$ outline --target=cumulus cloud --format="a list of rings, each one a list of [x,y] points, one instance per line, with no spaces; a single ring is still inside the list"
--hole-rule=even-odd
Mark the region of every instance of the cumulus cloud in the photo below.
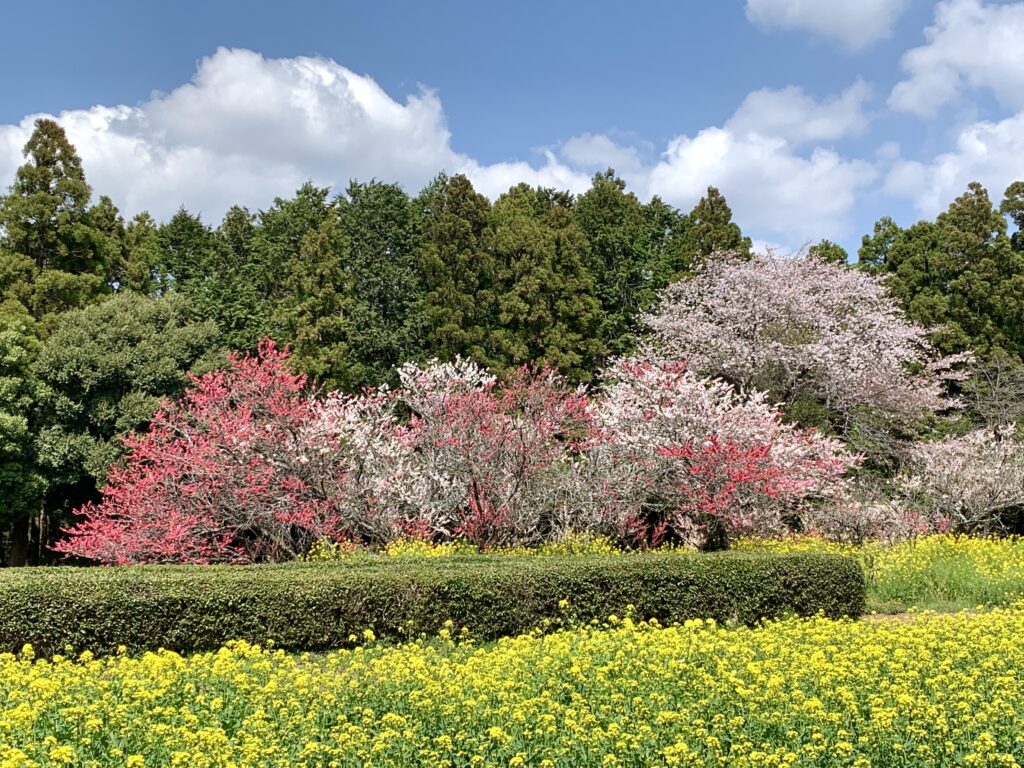
[[[817,146],[803,151],[802,144],[837,139],[863,131],[869,87],[858,80],[837,97],[818,102],[798,88],[754,91],[724,125],[673,138],[659,157],[650,146],[619,141],[605,134],[584,134],[543,150],[535,164],[516,159],[487,165],[453,150],[442,104],[433,92],[424,89],[398,102],[371,79],[324,58],[267,59],[252,51],[222,49],[200,61],[191,82],[135,106],[103,106],[65,112],[57,116],[82,156],[93,188],[110,195],[128,216],[144,209],[165,220],[182,204],[214,223],[232,203],[264,209],[275,196],[288,196],[307,179],[323,186],[343,187],[350,178],[398,181],[413,193],[440,171],[466,173],[481,192],[493,198],[519,182],[581,192],[588,188],[593,171],[614,167],[640,197],[656,194],[680,208],[690,209],[711,184],[722,189],[742,226],[759,236],[792,243],[845,233],[856,193],[875,177],[874,166]],[[15,125],[0,126],[0,186],[9,183],[34,124],[34,115]]]
[[[885,190],[891,194],[911,199],[920,214],[930,218],[944,210],[953,199],[964,192],[971,181],[980,181],[997,201],[1011,182],[1024,178],[1024,111],[998,122],[983,121],[968,125],[960,131],[952,151],[941,154],[930,162],[903,161],[895,163],[886,177]]]
[[[900,63],[908,77],[893,88],[888,104],[895,109],[925,116],[934,115],[939,108],[955,100],[965,88],[989,88],[1003,105],[1015,109],[1024,108],[1024,26],[1024,3],[991,4],[976,0],[947,0],[936,7],[934,24],[925,30],[926,43],[905,53]]]
[[[464,161],[449,148],[449,134],[439,99],[425,90],[399,103],[386,94],[370,77],[358,75],[334,62],[321,58],[267,59],[252,51],[222,49],[200,61],[193,80],[166,95],[159,95],[138,106],[99,107],[63,112],[57,117],[82,156],[91,182],[130,212],[146,209],[163,218],[181,204],[216,216],[223,212],[227,200],[264,208],[274,195],[286,194],[308,179],[325,185],[355,177],[387,177],[417,187],[441,169],[459,166]],[[17,125],[0,127],[0,146],[22,145],[32,131],[34,115]],[[0,174],[7,178],[20,158],[4,152]]]
[[[836,0],[747,0],[745,9],[748,20],[763,28],[794,29],[803,30],[838,41],[852,51],[860,49],[871,43],[890,35],[896,21],[909,4],[909,0],[856,0],[852,2],[844,2]]]
[[[808,96],[801,87],[791,86],[781,89],[760,89],[749,94],[725,126],[738,135],[755,134],[783,138],[794,144],[817,141],[828,141],[862,133],[867,126],[869,120],[864,108],[871,95],[871,87],[859,78],[837,97],[818,102]]]
[[[726,128],[713,127],[702,130],[695,137],[679,136],[671,141],[661,161],[650,171],[649,190],[678,205],[688,205],[700,198],[708,184],[718,187],[725,195],[738,221],[751,232],[775,235],[794,245],[825,236],[836,237],[849,231],[849,218],[859,191],[876,178],[875,166],[865,161],[845,159],[832,149],[816,148],[808,155],[799,154],[784,138],[757,134],[739,135]]]

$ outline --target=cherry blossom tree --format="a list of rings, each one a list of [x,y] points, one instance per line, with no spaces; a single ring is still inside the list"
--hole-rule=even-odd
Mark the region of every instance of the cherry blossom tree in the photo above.
[[[645,318],[651,333],[645,353],[655,359],[684,360],[697,373],[722,378],[741,391],[766,391],[774,401],[781,403],[791,419],[827,426],[846,438],[861,436],[864,447],[870,447],[875,432],[891,430],[895,420],[903,429],[928,414],[957,405],[944,396],[944,382],[968,356],[935,360],[926,337],[928,331],[908,321],[877,277],[818,259],[779,256],[768,253],[744,261],[723,254],[709,261],[692,280],[679,281],[664,291],[659,309]]]

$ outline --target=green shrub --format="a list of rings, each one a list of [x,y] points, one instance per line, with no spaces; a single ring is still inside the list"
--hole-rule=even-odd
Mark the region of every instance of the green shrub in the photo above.
[[[122,645],[133,651],[159,648],[187,651],[215,648],[234,638],[297,650],[319,650],[352,644],[351,636],[371,628],[377,636],[393,638],[439,631],[447,619],[482,639],[522,633],[568,613],[576,621],[602,620],[633,605],[637,616],[667,623],[697,617],[746,623],[787,614],[860,615],[865,602],[862,569],[852,559],[826,554],[771,555],[727,553],[710,555],[562,556],[527,558],[474,557],[434,561],[374,561],[351,564],[297,563],[261,566],[158,566],[18,569],[0,572],[0,651],[15,651],[28,642],[41,654],[61,653],[67,646],[108,654]]]

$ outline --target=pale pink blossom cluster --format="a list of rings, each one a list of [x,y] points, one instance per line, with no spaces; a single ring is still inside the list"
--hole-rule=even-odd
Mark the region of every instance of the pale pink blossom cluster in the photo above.
[[[723,380],[698,377],[681,362],[654,362],[633,358],[619,360],[605,373],[606,385],[595,405],[596,441],[581,468],[593,493],[594,518],[667,527],[685,543],[703,546],[724,544],[730,536],[740,534],[770,536],[788,532],[815,503],[822,503],[844,492],[846,473],[859,462],[838,440],[783,422],[779,411],[768,403],[764,393],[741,394]]]
[[[1024,508],[1024,448],[1014,427],[1004,426],[993,429],[979,429],[962,436],[929,442],[916,443],[909,447],[903,471],[897,478],[897,486],[906,502],[940,524],[957,531],[990,533],[1002,530],[1007,522],[1007,515]]]
[[[693,279],[680,281],[667,288],[656,311],[645,319],[652,333],[645,352],[649,357],[685,361],[697,373],[721,377],[743,391],[764,390],[783,403],[809,396],[837,415],[841,432],[846,420],[861,406],[912,419],[956,404],[945,397],[943,383],[966,357],[933,361],[926,330],[908,321],[879,279],[857,270],[804,257],[784,257],[768,253],[744,261],[725,254],[709,260]]]

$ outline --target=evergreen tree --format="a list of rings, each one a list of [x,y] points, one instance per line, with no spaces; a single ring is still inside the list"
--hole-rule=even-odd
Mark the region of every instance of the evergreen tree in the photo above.
[[[364,384],[351,353],[350,341],[352,336],[351,299],[352,294],[343,265],[348,248],[346,239],[336,219],[332,217],[304,237],[297,257],[289,260],[289,270],[283,283],[288,292],[279,309],[279,322],[283,335],[293,347],[291,362],[293,368],[307,374],[315,381],[332,389],[357,389]]]
[[[927,327],[937,328],[932,340],[944,352],[954,352],[973,349],[984,355],[1001,349],[1019,357],[1024,351],[1024,254],[1013,250],[1004,217],[993,207],[986,191],[980,184],[971,183],[967,192],[959,197],[933,222],[922,221],[906,229],[899,229],[889,218],[877,222],[873,236],[864,238],[859,260],[865,269],[887,276],[887,285],[904,306],[911,318]]]
[[[421,309],[425,325],[426,353],[445,361],[459,355],[471,358],[484,365],[494,364],[491,354],[491,335],[495,320],[497,268],[492,255],[486,247],[485,239],[490,209],[489,201],[474,190],[469,180],[463,174],[450,177],[441,175],[418,196],[422,225],[418,259],[424,285],[424,295]]]
[[[640,313],[652,304],[658,286],[654,275],[657,258],[653,252],[653,232],[657,227],[645,213],[644,207],[634,194],[625,192],[625,182],[609,171],[595,175],[590,189],[578,198],[575,208],[575,220],[588,239],[589,249],[585,266],[593,277],[604,316],[600,337],[612,353],[623,353],[632,348],[638,330]]]
[[[490,237],[499,271],[498,322],[493,334],[494,356],[504,368],[533,362],[558,369],[573,381],[588,380],[606,350],[597,335],[603,318],[593,279],[585,267],[586,240],[572,216],[572,199],[567,194],[531,188],[522,183],[498,199],[493,207]]]
[[[150,214],[143,212],[136,215],[126,227],[123,258],[112,276],[120,290],[129,290],[145,295],[156,295],[159,285],[158,271],[160,260],[160,252],[159,229]]]
[[[157,269],[162,290],[172,289],[188,293],[215,269],[219,266],[216,259],[217,250],[215,236],[198,215],[193,215],[182,206],[167,222],[160,226],[158,234],[160,261]]]
[[[809,248],[807,252],[808,258],[828,263],[844,266],[848,264],[849,256],[846,250],[837,244],[824,238],[823,240]]]
[[[417,259],[420,221],[416,205],[399,186],[377,182],[363,184],[352,182],[345,196],[338,200],[341,227],[346,237],[347,251],[343,266],[347,275],[345,285],[350,294],[352,336],[350,342],[353,380],[345,385],[378,385],[390,380],[395,366],[422,356],[424,323],[421,315],[424,289]]]
[[[650,251],[645,264],[650,273],[651,287],[658,290],[691,273],[694,261],[694,254],[690,230],[691,222],[688,216],[654,196],[649,203],[642,207],[650,239]]]
[[[716,252],[730,252],[749,256],[752,244],[750,238],[743,236],[739,226],[732,219],[732,212],[724,197],[717,188],[709,185],[705,196],[700,199],[689,215],[690,223],[690,236],[695,260],[704,258]]]
[[[0,546],[0,561],[12,565],[24,565],[28,558],[30,521],[40,511],[47,480],[36,461],[34,411],[39,394],[39,387],[33,369],[40,348],[33,319],[26,313],[9,304],[0,309],[0,500],[0,542],[4,531],[9,534],[9,555],[4,557],[4,547]]]
[[[1004,197],[1000,207],[1000,212],[1011,219],[1016,229],[1010,240],[1015,251],[1024,251],[1024,181],[1015,181],[1005,190]]]
[[[50,491],[47,508],[51,514],[63,512],[96,497],[96,488],[122,451],[120,437],[145,426],[162,398],[179,396],[187,381],[187,371],[211,368],[223,361],[218,330],[212,322],[199,320],[186,296],[168,296],[156,300],[125,291],[100,304],[64,314],[41,348],[34,369],[40,383],[37,447],[39,461],[49,479]]]
[[[17,171],[10,192],[0,199],[0,229],[4,254],[0,275],[18,274],[24,282],[14,290],[22,294],[16,298],[38,318],[44,318],[49,326],[55,314],[93,302],[105,291],[107,261],[116,250],[121,222],[116,210],[107,197],[90,210],[91,189],[86,181],[81,160],[56,121],[40,119],[23,151],[26,161]]]

